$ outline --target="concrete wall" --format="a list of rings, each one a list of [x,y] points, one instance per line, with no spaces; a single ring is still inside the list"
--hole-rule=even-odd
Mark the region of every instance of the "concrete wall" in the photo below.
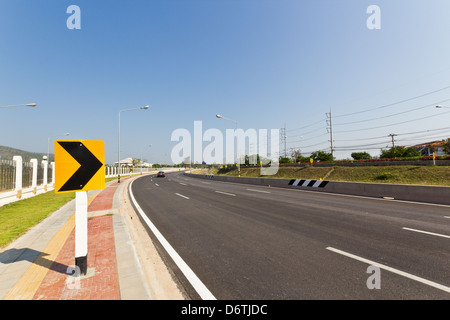
[[[450,205],[450,187],[430,186],[406,185],[368,183],[339,182],[329,181],[322,182],[314,180],[279,179],[261,178],[232,177],[224,176],[213,176],[212,178],[206,175],[200,175],[184,173],[188,176],[203,179],[212,179],[218,181],[241,183],[256,185],[279,187],[304,190],[322,192],[345,194],[380,198],[384,197],[393,198],[397,200],[402,200],[431,203]]]

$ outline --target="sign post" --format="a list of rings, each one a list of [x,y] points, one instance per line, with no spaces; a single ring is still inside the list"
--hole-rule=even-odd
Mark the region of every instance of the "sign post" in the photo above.
[[[79,268],[80,274],[86,275],[87,271],[87,257],[88,251],[87,240],[88,236],[87,225],[88,200],[87,191],[92,190],[105,189],[104,154],[104,142],[92,140],[80,140],[78,141],[55,141],[55,192],[59,193],[76,192],[75,229],[75,265]]]
[[[79,269],[81,274],[85,275],[87,272],[87,254],[88,250],[87,243],[87,223],[88,219],[87,214],[87,201],[88,203],[87,191],[77,191],[76,194],[76,200],[75,223],[75,264]]]

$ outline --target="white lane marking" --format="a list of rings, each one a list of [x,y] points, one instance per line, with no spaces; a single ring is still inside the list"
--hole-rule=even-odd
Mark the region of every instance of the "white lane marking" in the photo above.
[[[247,189],[246,190],[255,192],[268,193],[272,193],[268,191],[267,191],[252,189]]]
[[[217,193],[223,194],[231,196],[235,196],[237,195],[225,192],[219,191],[214,191]]]
[[[150,229],[159,241],[169,255],[188,280],[199,295],[203,300],[216,300],[216,298],[202,282],[193,271],[179,255],[151,221],[140,207],[136,201],[132,192],[132,185],[134,181],[132,181],[129,186],[129,192],[132,200],[139,213]]]
[[[156,186],[159,186],[159,184],[155,183]]]
[[[187,184],[179,182],[181,183],[178,184],[186,186]]]
[[[450,216],[444,216],[444,218],[450,218]]]
[[[408,278],[422,283],[436,288],[444,291],[450,293],[450,287],[445,286],[429,280],[410,274],[391,267],[386,266],[382,264],[357,256],[331,247],[327,247],[326,249],[334,252],[354,259],[380,268],[391,272]]]
[[[174,193],[177,195],[186,199],[190,199],[190,198],[181,194],[177,193]]]
[[[438,236],[446,238],[450,238],[450,236],[436,233],[420,230],[409,228],[403,227],[402,229],[416,232],[432,235]]]
[[[204,184],[212,184],[209,182],[201,182]]]

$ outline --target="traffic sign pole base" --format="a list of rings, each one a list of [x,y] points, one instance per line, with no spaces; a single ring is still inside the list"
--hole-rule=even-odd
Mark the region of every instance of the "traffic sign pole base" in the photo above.
[[[87,273],[87,256],[83,256],[85,257],[76,257],[75,260],[75,264],[77,268],[78,266],[80,273],[80,275],[86,275]]]

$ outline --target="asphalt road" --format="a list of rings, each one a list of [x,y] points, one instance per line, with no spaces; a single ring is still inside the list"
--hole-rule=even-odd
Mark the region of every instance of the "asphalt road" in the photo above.
[[[217,299],[263,300],[342,299],[450,299],[450,207],[388,200],[246,185],[185,177],[179,172],[163,178],[146,176],[133,181],[132,193],[140,208],[204,286]],[[189,275],[185,277],[172,260],[167,258],[181,282],[194,300],[203,296],[190,285]]]

